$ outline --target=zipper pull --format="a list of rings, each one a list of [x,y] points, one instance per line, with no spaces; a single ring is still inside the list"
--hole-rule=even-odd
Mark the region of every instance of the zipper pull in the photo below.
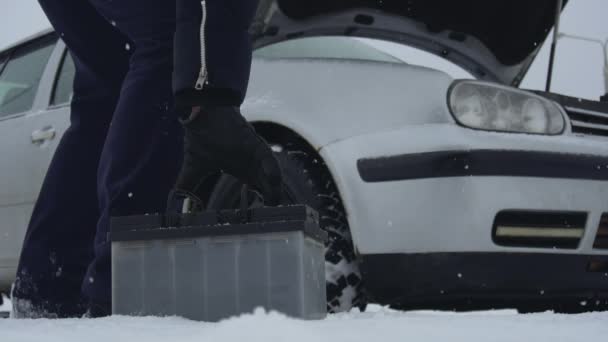
[[[195,89],[198,90],[202,90],[206,81],[206,70],[202,69],[201,68],[199,75],[199,76],[195,85]]]

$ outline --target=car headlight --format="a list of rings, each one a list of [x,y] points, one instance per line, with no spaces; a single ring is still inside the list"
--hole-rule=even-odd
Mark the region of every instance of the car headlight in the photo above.
[[[534,94],[516,89],[495,84],[475,81],[457,81],[451,88],[448,98],[450,110],[458,123],[466,127],[483,130],[553,135],[561,134],[564,130],[566,125],[562,109],[554,102]]]

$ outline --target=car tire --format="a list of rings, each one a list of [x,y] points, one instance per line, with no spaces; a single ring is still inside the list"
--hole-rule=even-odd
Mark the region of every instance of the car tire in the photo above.
[[[327,232],[329,237],[326,247],[326,266],[327,306],[328,312],[333,313],[348,311],[354,308],[365,309],[366,303],[363,292],[363,285],[357,258],[354,251],[351,235],[344,208],[337,189],[333,180],[322,160],[311,153],[291,145],[283,146],[273,145],[282,168],[285,186],[295,202],[307,205],[318,211],[320,220],[320,227]],[[238,207],[241,185],[236,179],[225,174],[218,181],[209,198],[208,209],[226,209]]]

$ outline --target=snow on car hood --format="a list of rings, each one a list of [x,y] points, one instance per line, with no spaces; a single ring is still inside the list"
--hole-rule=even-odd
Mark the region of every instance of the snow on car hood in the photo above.
[[[466,69],[479,78],[518,86],[554,24],[557,0],[465,0],[461,1],[445,0],[262,0],[252,29],[257,47],[284,40],[307,36],[338,35],[368,37],[393,41],[416,47],[444,57]]]

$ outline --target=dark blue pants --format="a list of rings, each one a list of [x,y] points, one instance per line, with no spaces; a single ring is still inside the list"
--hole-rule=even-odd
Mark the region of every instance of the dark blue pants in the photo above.
[[[166,199],[180,166],[182,153],[182,131],[174,115],[172,90],[173,36],[175,29],[175,0],[39,0],[54,27],[68,46],[76,64],[76,70],[70,127],[65,133],[53,159],[29,225],[20,261],[13,296],[40,314],[50,314],[62,317],[82,314],[89,301],[108,303],[111,299],[110,245],[107,238],[110,216],[117,216],[164,211]]]
[[[177,7],[177,21],[175,39],[175,63],[173,84],[178,105],[222,105],[239,106],[244,100],[249,79],[252,55],[251,38],[249,34],[249,29],[257,10],[258,0],[206,0],[203,11],[201,0],[175,0]],[[194,88],[202,66],[201,51],[205,51],[207,78],[203,89],[198,91]],[[205,33],[205,39],[200,39],[201,25]],[[203,21],[203,12],[207,14]]]

